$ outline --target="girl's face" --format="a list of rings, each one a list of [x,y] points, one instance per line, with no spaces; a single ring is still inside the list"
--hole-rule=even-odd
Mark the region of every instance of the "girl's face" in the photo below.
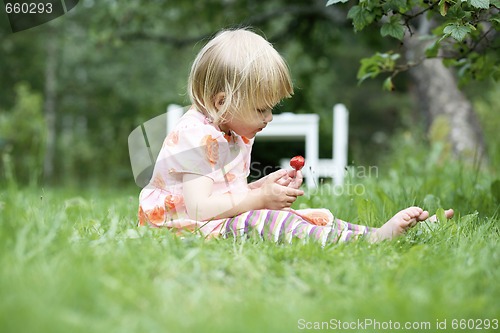
[[[265,128],[269,122],[271,122],[273,118],[272,113],[272,109],[264,106],[259,108],[247,110],[244,112],[238,112],[227,121],[224,123],[219,125],[219,128],[227,134],[231,130],[240,136],[244,136],[250,139],[254,138],[256,134]],[[214,97],[215,106],[218,110],[225,102],[225,94],[221,92]]]
[[[229,121],[225,123],[220,125],[220,127],[223,131],[228,132],[227,130],[231,130],[240,136],[244,136],[250,139],[254,138],[256,134],[265,128],[269,122],[273,120],[272,109],[264,108],[263,109],[249,110],[246,116],[239,114],[232,117]],[[252,116],[248,116],[249,113]]]

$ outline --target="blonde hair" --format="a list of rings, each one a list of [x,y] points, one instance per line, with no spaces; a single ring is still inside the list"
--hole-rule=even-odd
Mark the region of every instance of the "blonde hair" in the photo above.
[[[216,124],[221,124],[237,113],[263,108],[268,109],[273,107],[282,99],[290,97],[294,93],[288,67],[285,61],[267,40],[253,32],[244,29],[222,31],[206,44],[198,54],[192,66],[189,78],[188,90],[191,101],[199,111],[204,113]],[[215,96],[221,92],[225,95],[224,102],[217,111],[215,105]]]

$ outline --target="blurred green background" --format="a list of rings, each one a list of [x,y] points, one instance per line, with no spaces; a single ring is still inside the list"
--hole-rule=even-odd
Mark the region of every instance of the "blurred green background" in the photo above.
[[[390,93],[382,90],[382,78],[365,81],[359,86],[356,77],[361,59],[374,53],[398,46],[399,41],[381,37],[377,29],[354,33],[351,22],[346,18],[347,7],[325,7],[324,1],[181,1],[86,1],[80,3],[71,12],[49,23],[12,34],[5,12],[0,13],[0,129],[1,179],[11,178],[20,183],[66,185],[86,184],[125,185],[134,183],[127,149],[127,138],[130,132],[142,123],[165,112],[170,102],[187,106],[186,82],[190,65],[197,52],[212,35],[223,28],[250,26],[270,40],[289,63],[295,87],[295,96],[278,106],[275,112],[317,113],[321,116],[320,158],[330,158],[332,146],[332,106],[337,103],[344,103],[350,111],[349,138],[349,165],[376,165],[394,146],[394,136],[410,131],[423,133],[425,129],[422,113],[417,107],[414,84],[404,72],[395,78],[396,90]],[[481,119],[491,164],[498,164],[500,86],[488,80],[471,82],[461,88],[474,106]],[[254,160],[278,166],[281,145],[264,142],[255,144]],[[289,145],[289,156],[303,153],[303,143],[297,142]]]

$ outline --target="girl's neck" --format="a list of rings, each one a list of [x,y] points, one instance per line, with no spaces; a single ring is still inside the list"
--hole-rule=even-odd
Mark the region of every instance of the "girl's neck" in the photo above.
[[[232,136],[231,131],[227,125],[228,124],[221,124],[218,126],[221,131],[225,133],[225,135]]]
[[[220,124],[218,125],[214,123],[209,114],[205,111],[201,111],[194,107],[194,110],[204,115],[208,122],[215,126],[227,136],[232,136],[232,132],[227,124]]]

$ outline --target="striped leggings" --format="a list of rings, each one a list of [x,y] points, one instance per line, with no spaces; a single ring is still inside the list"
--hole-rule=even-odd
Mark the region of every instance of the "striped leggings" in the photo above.
[[[333,224],[325,226],[317,226],[307,222],[292,212],[276,210],[253,210],[231,218],[227,219],[220,232],[223,237],[235,237],[247,235],[254,233],[258,234],[261,238],[272,240],[276,242],[286,242],[290,243],[294,237],[300,239],[311,239],[320,242],[323,246],[329,243],[344,242],[367,235],[377,229],[365,226],[353,224],[334,218]]]

